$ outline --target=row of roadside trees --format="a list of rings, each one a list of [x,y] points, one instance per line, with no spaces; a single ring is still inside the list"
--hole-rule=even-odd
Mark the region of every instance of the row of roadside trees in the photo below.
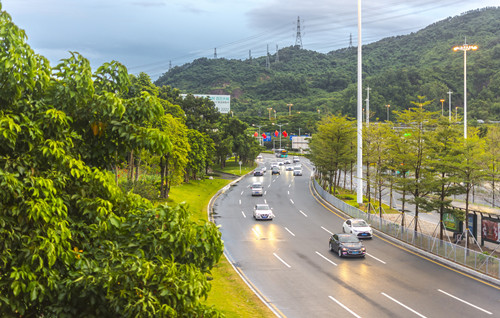
[[[371,123],[363,128],[363,171],[369,210],[372,201],[378,201],[378,211],[382,217],[382,193],[389,193],[392,199],[393,190],[401,194],[403,216],[401,225],[404,225],[405,203],[412,203],[415,208],[414,228],[417,232],[419,211],[438,211],[441,217],[440,236],[443,237],[443,214],[451,213],[467,223],[464,213],[452,208],[452,196],[461,194],[465,195],[465,211],[468,212],[473,186],[486,186],[491,189],[493,206],[495,204],[496,182],[499,176],[500,126],[487,126],[483,128],[469,127],[467,140],[463,135],[463,127],[461,123],[443,116],[439,113],[426,111],[425,106],[430,101],[424,101],[425,97],[418,96],[419,102],[411,102],[416,106],[400,112],[395,112],[395,122],[379,122]],[[350,173],[351,191],[356,155],[356,122],[346,117],[330,116],[323,119],[318,125],[318,133],[313,136],[310,144],[312,161],[315,165],[322,185],[333,193],[337,193],[338,187],[349,188],[345,183],[346,175]],[[341,174],[344,174],[344,184],[341,184]]]

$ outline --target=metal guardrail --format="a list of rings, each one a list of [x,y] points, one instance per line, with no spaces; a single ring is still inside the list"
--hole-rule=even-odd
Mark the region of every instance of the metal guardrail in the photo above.
[[[361,210],[348,204],[337,198],[322,188],[313,177],[313,183],[316,190],[323,199],[327,201],[335,207],[352,217],[366,220],[372,227],[384,233],[416,247],[472,269],[479,272],[498,279],[500,278],[500,259],[469,249],[459,246],[451,242],[441,240],[426,234],[420,233],[406,227],[402,227],[400,224],[381,218],[377,215],[372,214],[368,214]]]

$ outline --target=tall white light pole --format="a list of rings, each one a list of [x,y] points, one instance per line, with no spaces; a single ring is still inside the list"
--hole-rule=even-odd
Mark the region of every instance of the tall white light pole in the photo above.
[[[361,0],[357,0],[358,10],[358,48],[357,52],[358,58],[357,65],[358,63],[357,74],[357,117],[357,182],[357,203],[362,206],[363,200],[363,182],[362,159],[362,45],[361,22]]]
[[[368,87],[366,88],[367,92],[366,107],[366,123],[368,127],[369,124],[369,94],[370,88]]]
[[[457,46],[453,48],[454,51],[458,51],[460,50],[464,52],[464,139],[468,138],[467,137],[467,94],[466,73],[466,65],[467,61],[466,56],[466,52],[469,50],[476,50],[479,48],[475,45],[468,45],[465,43],[461,46]]]
[[[280,135],[280,144],[279,149],[282,149],[281,144],[281,134],[282,136],[281,131],[281,127],[285,124],[276,124],[279,126],[280,130],[280,133],[279,131]]]

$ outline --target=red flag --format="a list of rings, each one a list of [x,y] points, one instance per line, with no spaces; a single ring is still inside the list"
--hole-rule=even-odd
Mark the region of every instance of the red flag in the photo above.
[[[256,132],[254,132],[254,137],[258,137],[258,133]]]
[[[278,137],[279,136],[279,132],[276,130],[274,133],[275,137]]]
[[[263,133],[262,136],[265,140],[267,137],[265,133]]]
[[[285,137],[286,138],[288,134],[287,133],[286,131],[283,131],[282,135],[283,133],[283,137]]]

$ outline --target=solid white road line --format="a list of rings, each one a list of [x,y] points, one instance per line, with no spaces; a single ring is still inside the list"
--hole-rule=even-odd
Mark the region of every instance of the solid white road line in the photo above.
[[[302,211],[300,210],[298,211],[306,217],[308,217],[307,214],[306,214]]]
[[[292,267],[288,264],[275,253],[272,254],[286,266],[289,268],[290,268]]]
[[[355,313],[350,309],[346,306],[331,296],[328,296],[330,299],[334,301],[339,305],[350,313],[354,316],[358,318],[362,318],[360,316]]]
[[[321,228],[330,234],[333,235],[333,233],[329,231],[329,230],[322,226],[321,227]]]
[[[246,217],[246,216],[244,212],[245,211],[241,211],[242,214],[245,219]]]
[[[332,261],[317,251],[315,253],[327,261],[335,266],[337,266],[337,264]]]
[[[488,311],[470,303],[459,298],[444,291],[440,289],[438,289],[438,291],[461,302],[466,304],[477,309],[486,313],[490,315],[492,315],[492,313]]]
[[[383,292],[381,294],[385,296],[398,304],[410,311],[419,316],[423,318],[425,318],[427,317],[423,315],[414,310],[388,295]]]
[[[289,232],[292,236],[294,236],[296,235],[292,232],[286,227],[285,226],[285,230]]]
[[[365,254],[380,262],[384,264],[385,264],[387,263],[383,261],[378,258],[373,256],[373,255],[367,253]]]

